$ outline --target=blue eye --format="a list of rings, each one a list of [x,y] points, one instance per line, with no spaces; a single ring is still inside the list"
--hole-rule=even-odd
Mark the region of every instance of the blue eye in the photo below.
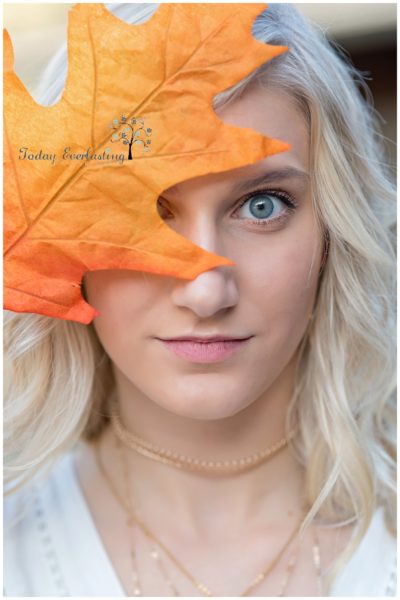
[[[263,222],[270,222],[286,216],[296,208],[294,201],[285,193],[281,192],[263,191],[261,190],[257,192],[253,192],[244,199],[240,205],[238,210],[246,207],[243,212],[248,214],[242,214],[242,217],[256,222],[259,221],[263,224]]]

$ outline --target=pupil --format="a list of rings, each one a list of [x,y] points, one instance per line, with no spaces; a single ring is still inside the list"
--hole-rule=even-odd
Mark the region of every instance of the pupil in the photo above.
[[[273,202],[269,197],[264,199],[255,199],[251,200],[250,205],[250,210],[254,210],[256,218],[264,217],[268,217],[273,211]]]

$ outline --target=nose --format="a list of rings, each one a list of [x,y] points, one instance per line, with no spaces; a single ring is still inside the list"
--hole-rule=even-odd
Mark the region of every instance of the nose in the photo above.
[[[201,318],[211,317],[221,310],[235,306],[238,301],[238,290],[235,278],[235,266],[221,266],[200,274],[193,280],[176,279],[174,283],[171,298],[175,306],[188,308]],[[222,245],[217,243],[218,232],[215,226],[210,224],[208,220],[203,220],[203,224],[198,224],[186,237],[196,244],[204,249],[219,255],[234,259],[226,254],[223,250]]]
[[[172,294],[172,301],[176,306],[189,308],[198,316],[202,318],[210,317],[222,310],[236,305],[238,300],[238,294],[237,287],[232,276],[223,271],[223,269],[232,269],[232,267],[219,267],[202,273],[193,280],[179,280],[175,285]]]

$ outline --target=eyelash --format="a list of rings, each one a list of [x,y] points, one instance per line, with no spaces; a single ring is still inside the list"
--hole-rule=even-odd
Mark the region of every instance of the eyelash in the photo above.
[[[273,223],[277,223],[285,219],[297,209],[297,203],[295,199],[285,191],[276,189],[273,190],[269,189],[261,189],[259,190],[254,190],[245,196],[235,210],[238,210],[253,198],[264,194],[270,196],[274,196],[283,201],[287,208],[284,214],[276,217],[265,219],[244,219],[253,224],[262,227],[266,227]]]
[[[283,201],[287,208],[286,209],[285,214],[269,219],[243,219],[257,226],[266,227],[273,223],[278,223],[284,220],[295,211],[298,205],[293,196],[282,190],[276,189],[273,190],[269,189],[261,189],[259,190],[254,190],[241,199],[240,204],[236,207],[235,212],[238,210],[254,197],[265,194],[270,196],[274,196]],[[167,206],[161,205],[162,208],[169,210]]]

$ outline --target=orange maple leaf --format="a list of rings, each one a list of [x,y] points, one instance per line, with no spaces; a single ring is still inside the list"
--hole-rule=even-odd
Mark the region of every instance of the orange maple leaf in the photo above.
[[[4,177],[5,211],[4,294],[5,308],[19,312],[32,312],[88,324],[98,313],[81,296],[81,281],[85,272],[102,269],[130,269],[189,279],[217,266],[236,264],[228,259],[206,251],[168,227],[157,212],[156,201],[163,190],[182,181],[209,173],[224,171],[250,164],[289,148],[289,144],[263,136],[249,128],[234,127],[223,122],[212,108],[212,97],[236,83],[262,64],[288,48],[260,43],[252,36],[251,28],[256,16],[266,8],[266,4],[162,4],[147,22],[137,25],[126,24],[100,4],[77,4],[70,10],[68,29],[68,75],[64,92],[57,104],[47,107],[37,104],[13,70],[13,48],[8,33],[4,30]],[[126,122],[131,123],[139,115],[152,133],[150,151],[139,153],[130,160],[108,160],[109,153],[131,149],[130,137],[122,136]],[[106,159],[92,158],[93,153]],[[112,122],[117,134],[110,129]]]

